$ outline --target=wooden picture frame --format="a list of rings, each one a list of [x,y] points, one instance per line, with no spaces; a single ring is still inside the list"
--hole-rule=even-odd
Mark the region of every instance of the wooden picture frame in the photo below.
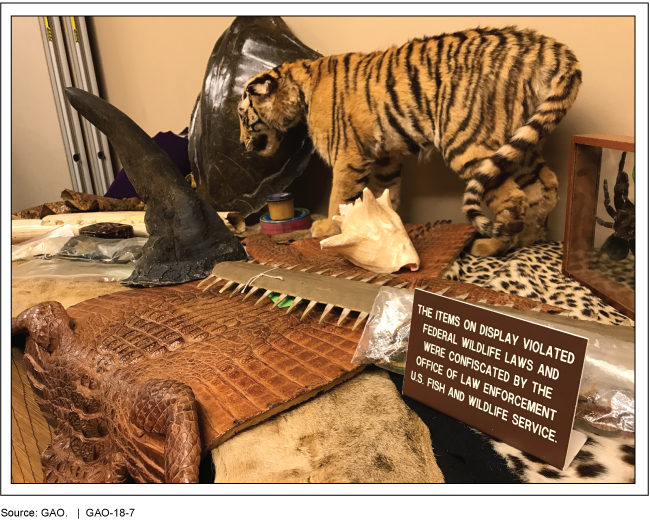
[[[602,186],[601,171],[603,150],[607,149],[634,153],[635,149],[634,137],[600,134],[590,134],[572,136],[569,164],[569,171],[562,271],[564,275],[576,280],[586,286],[602,299],[630,318],[634,320],[634,291],[609,278],[592,267],[592,261],[597,224],[596,219],[600,190]],[[617,173],[602,175],[609,181],[610,195],[613,204],[613,189]],[[606,221],[614,221],[607,216]]]

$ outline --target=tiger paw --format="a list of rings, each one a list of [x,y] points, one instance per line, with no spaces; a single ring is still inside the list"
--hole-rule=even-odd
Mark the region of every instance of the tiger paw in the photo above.
[[[313,222],[311,229],[312,237],[319,237],[330,236],[340,234],[340,228],[330,219],[324,219]]]
[[[508,241],[498,238],[488,238],[486,239],[477,239],[473,244],[470,251],[472,255],[484,257],[491,256],[503,256],[513,245],[512,241]]]

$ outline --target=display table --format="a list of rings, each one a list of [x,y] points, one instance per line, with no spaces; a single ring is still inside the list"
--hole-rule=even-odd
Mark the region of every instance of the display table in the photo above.
[[[526,454],[477,432],[464,424],[400,395],[401,376],[376,369],[373,365],[350,381],[240,433],[213,450],[214,469],[207,458],[202,464],[202,481],[216,477],[216,482],[417,482],[479,483],[532,482],[630,482],[634,477],[634,439],[590,435],[588,442],[567,471],[561,472]],[[447,272],[446,276],[562,306],[578,317],[611,324],[630,323],[628,319],[600,301],[585,288],[561,275],[561,243],[549,243],[526,248],[502,258],[475,258],[464,252]],[[37,406],[26,378],[20,349],[12,349],[12,481],[17,482],[40,482],[42,478],[40,455],[51,440],[50,431]],[[84,282],[39,279],[12,281],[12,316],[41,301],[55,300],[67,307],[87,299],[124,290],[118,282]]]

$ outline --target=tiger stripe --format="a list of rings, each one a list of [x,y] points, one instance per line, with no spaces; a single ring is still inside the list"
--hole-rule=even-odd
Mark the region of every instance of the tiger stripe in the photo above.
[[[351,53],[284,64],[268,72],[261,72],[248,82],[240,106],[242,141],[248,145],[246,134],[272,134],[264,155],[278,148],[271,131],[286,132],[286,128],[304,119],[317,152],[334,168],[334,183],[330,200],[330,218],[338,209],[338,204],[356,197],[362,184],[393,184],[397,192],[403,154],[428,152],[432,146],[441,151],[445,163],[465,181],[462,210],[479,233],[496,241],[482,244],[484,253],[498,253],[511,246],[519,232],[527,231],[519,239],[534,239],[545,220],[540,214],[548,213],[557,200],[556,178],[539,154],[539,144],[559,125],[576,98],[582,79],[577,57],[564,45],[534,31],[509,28],[480,28],[412,40],[401,46],[370,53]],[[536,206],[535,226],[527,223],[528,195],[535,196],[532,202],[546,203]],[[258,112],[259,131],[243,127],[247,115]],[[484,202],[497,217],[494,222],[485,217],[480,204]],[[272,93],[261,93],[269,74],[274,80]],[[391,194],[392,203],[398,202],[398,193]],[[388,158],[384,166],[377,162]]]

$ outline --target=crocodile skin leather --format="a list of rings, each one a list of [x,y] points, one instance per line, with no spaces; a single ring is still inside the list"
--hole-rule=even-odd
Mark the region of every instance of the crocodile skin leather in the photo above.
[[[25,356],[28,375],[42,412],[57,434],[41,458],[46,482],[122,482],[131,478],[139,482],[197,482],[200,458],[237,431],[251,425],[340,382],[363,369],[350,362],[362,331],[352,331],[352,319],[337,326],[335,316],[317,324],[323,309],[315,308],[300,322],[302,308],[289,312],[275,308],[267,297],[256,306],[254,297],[244,302],[243,295],[220,294],[214,289],[202,293],[193,282],[179,286],[132,290],[85,301],[66,310],[57,302],[40,303],[12,319],[12,333],[28,332]]]
[[[436,221],[435,223],[419,224],[404,224],[405,228],[420,259],[420,267],[416,273],[405,269],[395,273],[409,280],[414,280],[423,277],[440,277],[455,260],[463,249],[474,239],[475,231],[471,225],[467,224],[451,223],[451,221]]]

